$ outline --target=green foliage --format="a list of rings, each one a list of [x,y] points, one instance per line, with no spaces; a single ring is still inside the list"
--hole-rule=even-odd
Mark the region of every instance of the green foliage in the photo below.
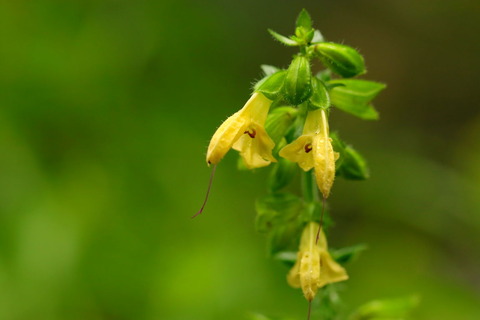
[[[303,29],[308,30],[312,29],[312,20],[309,13],[304,9],[303,8],[297,18],[296,23],[296,27],[299,28],[305,28]]]
[[[299,43],[274,31],[270,29],[268,29],[268,31],[272,36],[274,39],[287,46],[299,46]]]
[[[365,160],[361,154],[355,150],[352,146],[345,144],[339,137],[337,133],[331,133],[332,143],[334,150],[339,153],[339,158],[336,162],[336,173],[337,175],[350,180],[366,180],[369,176],[369,169]]]
[[[367,246],[364,244],[357,244],[357,245],[346,247],[339,249],[335,249],[337,250],[331,249],[331,251],[332,257],[338,262],[341,264],[345,264],[349,262],[353,261],[358,258],[358,257],[363,251],[367,249]]]
[[[349,320],[390,320],[397,319],[399,320],[406,319],[412,310],[419,304],[420,300],[418,296],[411,296],[396,299],[376,300],[372,301],[358,308],[349,318]]]
[[[330,85],[336,85],[330,91],[331,100],[333,105],[338,108],[365,120],[374,120],[378,119],[378,114],[377,112],[370,103],[386,86],[381,83],[370,81],[355,79],[343,79],[341,80],[332,80],[327,83]]]
[[[265,128],[267,132],[274,142],[275,142],[276,146],[280,146],[280,142],[289,130],[294,122],[298,114],[298,109],[288,106],[282,106],[276,108],[270,112],[268,116],[265,124]]]
[[[293,179],[297,172],[297,165],[289,160],[283,158],[279,158],[277,163],[274,164],[272,168],[268,177],[267,184],[268,189],[271,193],[275,193],[279,191],[288,185]]]
[[[282,90],[287,72],[288,71],[279,71],[268,76],[263,79],[255,86],[255,90],[264,94],[268,99],[273,100],[277,99]]]
[[[320,108],[324,109],[328,109],[330,106],[330,97],[327,89],[323,81],[316,77],[312,77],[312,87],[313,91],[312,95],[309,100],[310,104],[309,106],[311,110]]]

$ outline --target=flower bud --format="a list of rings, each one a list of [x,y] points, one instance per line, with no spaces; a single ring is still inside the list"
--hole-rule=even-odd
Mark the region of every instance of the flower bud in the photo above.
[[[362,56],[354,49],[348,46],[329,42],[324,42],[315,45],[315,51],[319,56],[320,60],[329,68],[334,72],[343,77],[353,77],[362,74],[366,72],[364,61]]]
[[[302,103],[307,100],[310,96],[312,92],[311,83],[311,75],[310,64],[308,60],[305,56],[297,55],[293,60],[288,68],[283,89],[285,99],[292,105],[298,105]]]

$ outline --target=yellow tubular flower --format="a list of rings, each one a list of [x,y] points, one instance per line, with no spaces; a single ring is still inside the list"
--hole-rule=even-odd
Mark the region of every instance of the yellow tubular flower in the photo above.
[[[264,126],[268,113],[272,101],[266,98],[263,94],[257,92],[252,95],[243,108],[225,120],[215,133],[212,138],[209,145],[206,159],[208,164],[217,164],[232,147],[239,152],[243,159],[246,166],[251,169],[266,166],[277,160],[272,156],[272,151],[275,145],[265,130]]]
[[[325,234],[321,230],[320,239],[316,244],[316,235],[319,225],[314,222],[310,222],[305,228],[302,234],[297,260],[295,264],[288,274],[287,279],[289,285],[295,288],[301,288],[307,301],[312,301],[319,289],[327,284],[347,280],[348,276],[344,268],[334,261],[329,253]]]
[[[314,167],[317,184],[324,197],[328,198],[335,176],[335,162],[338,157],[338,153],[334,152],[331,141],[326,113],[322,108],[314,111],[309,112],[305,122],[302,136],[283,148],[279,153],[279,155],[291,161],[296,162],[305,172]]]

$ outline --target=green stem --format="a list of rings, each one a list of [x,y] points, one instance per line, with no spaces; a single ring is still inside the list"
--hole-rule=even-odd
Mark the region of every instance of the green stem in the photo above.
[[[312,189],[312,184],[314,184],[313,173],[312,175],[313,170],[311,170],[307,172],[302,172],[302,192],[304,199],[305,203],[310,203],[314,202],[314,196],[315,198],[314,192]]]

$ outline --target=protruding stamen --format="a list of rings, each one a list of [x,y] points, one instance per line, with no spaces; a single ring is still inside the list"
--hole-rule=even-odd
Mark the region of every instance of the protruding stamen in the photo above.
[[[312,146],[309,142],[309,144],[306,144],[304,148],[306,153],[308,153],[312,150]]]
[[[192,219],[196,217],[198,215],[202,213],[205,206],[207,202],[211,188],[213,180],[215,173],[216,168],[216,164],[215,164],[212,169],[206,195],[203,203],[200,209],[196,214],[191,217]]]
[[[322,204],[322,209],[321,213],[320,222],[316,237],[316,244],[318,244],[318,242],[321,230],[323,226],[324,215],[326,203],[326,199],[327,198],[323,197]]]
[[[248,134],[252,139],[255,138],[256,134],[256,130],[254,129],[249,129],[245,131],[244,134]]]

